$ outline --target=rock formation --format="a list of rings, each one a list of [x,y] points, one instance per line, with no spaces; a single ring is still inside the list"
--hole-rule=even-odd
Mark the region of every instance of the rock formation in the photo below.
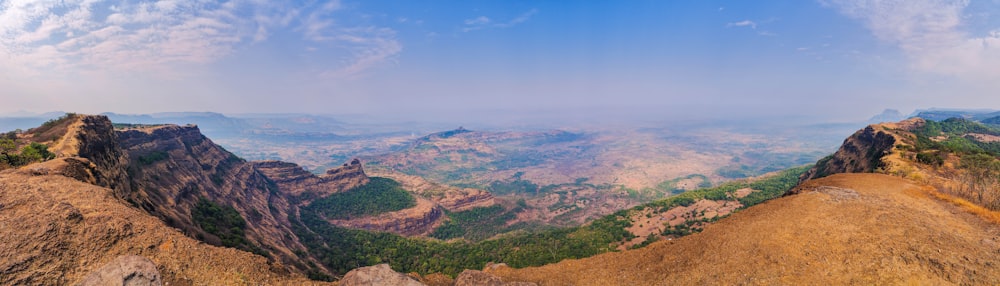
[[[129,158],[128,171],[131,176],[131,191],[123,197],[131,203],[159,217],[172,226],[180,229],[190,236],[210,238],[215,237],[195,224],[192,215],[192,208],[202,199],[236,209],[247,222],[246,237],[257,247],[294,266],[298,260],[295,251],[304,251],[305,247],[293,236],[284,235],[292,232],[288,216],[294,210],[286,197],[252,164],[241,159],[220,147],[201,134],[197,126],[164,125],[155,127],[133,128],[117,132],[119,143]],[[214,238],[206,241],[218,240]]]
[[[163,284],[160,275],[154,263],[148,259],[140,256],[132,255],[128,255],[119,257],[93,272],[83,279],[78,285],[83,286],[159,286]]]
[[[388,264],[379,264],[374,266],[364,267],[359,268],[349,271],[340,281],[340,286],[423,286],[424,284],[404,274],[393,271]]]
[[[314,199],[324,197],[334,193],[344,191],[368,183],[369,179],[365,173],[360,160],[355,159],[341,167],[328,170],[325,174],[318,176],[311,173],[296,164],[278,161],[263,161],[253,162],[255,168],[271,180],[287,195],[296,199],[299,205],[306,205]]]
[[[884,126],[878,125],[870,125],[847,138],[837,152],[830,157],[822,159],[811,169],[801,176],[800,181],[819,178],[838,173],[861,173],[870,172],[884,166],[883,157],[889,154],[897,141],[893,134],[883,130]]]
[[[409,175],[396,172],[377,173],[378,176],[391,178],[399,182],[406,190],[415,194],[429,199],[445,209],[454,212],[458,212],[468,210],[477,207],[487,207],[497,204],[496,200],[490,192],[469,188],[460,188],[431,182],[418,176]]]
[[[162,281],[170,285],[207,285],[308,283],[304,276],[296,274],[277,261],[270,262],[264,257],[235,249],[211,246],[187,236],[144,211],[130,206],[116,196],[113,190],[56,174],[35,175],[5,171],[0,173],[0,269],[0,285],[72,285],[80,282],[89,274],[123,255],[139,255],[147,258],[156,264]]]
[[[390,232],[406,236],[427,235],[431,233],[435,227],[439,225],[444,214],[441,207],[426,199],[417,197],[417,206],[410,208],[381,214],[371,217],[366,217],[347,220],[329,220],[330,223],[343,227],[361,229],[372,231]]]

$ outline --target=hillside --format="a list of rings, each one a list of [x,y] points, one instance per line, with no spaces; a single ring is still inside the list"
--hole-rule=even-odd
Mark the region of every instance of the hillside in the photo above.
[[[658,242],[641,249],[600,255],[584,259],[563,261],[552,265],[520,269],[500,268],[489,271],[511,281],[532,281],[544,285],[643,285],[708,284],[1000,284],[1000,271],[995,267],[1000,261],[1000,245],[997,240],[1000,230],[996,225],[929,196],[927,187],[896,177],[877,174],[839,174],[807,182],[797,188],[799,194],[776,199],[734,214],[728,218],[706,227],[703,232],[674,240]]]
[[[953,196],[969,201],[976,205],[995,211],[1000,210],[1000,193],[996,192],[1000,184],[1000,127],[963,118],[951,118],[940,121],[927,120],[917,117],[896,123],[883,123],[869,126],[846,139],[843,146],[834,154],[819,161],[813,169],[803,175],[802,180],[817,178],[836,173],[873,172],[895,175],[935,187],[942,195]]]
[[[388,177],[420,177],[435,184],[466,189],[474,188],[488,191],[505,208],[485,219],[501,220],[504,231],[553,226],[564,227],[578,226],[616,212],[687,191],[714,186],[729,181],[753,177],[812,162],[821,157],[825,149],[817,146],[818,136],[802,136],[812,138],[803,142],[776,139],[797,137],[789,131],[770,132],[769,137],[757,135],[758,130],[713,128],[694,130],[677,126],[637,129],[633,127],[572,132],[561,130],[531,131],[480,131],[461,128],[432,134],[414,139],[405,146],[379,155],[363,156],[371,173]],[[811,130],[819,135],[829,131]]]
[[[50,168],[71,161],[67,157],[22,169],[0,172],[0,242],[0,280],[1,285],[73,285],[94,270],[122,255],[140,255],[152,260],[166,283],[173,285],[209,284],[214,285],[249,284],[310,284],[303,275],[288,271],[287,266],[257,255],[231,248],[217,247],[196,240],[191,237],[117,198],[113,190],[83,182],[60,174],[47,174],[61,171]]]

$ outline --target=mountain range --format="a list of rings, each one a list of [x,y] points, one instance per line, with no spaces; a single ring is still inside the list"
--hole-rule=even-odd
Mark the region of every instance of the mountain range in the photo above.
[[[997,284],[999,256],[1000,194],[995,192],[1000,172],[1000,130],[991,111],[928,111],[900,122],[872,124],[847,137],[836,152],[812,165],[723,183],[615,210],[577,226],[532,228],[501,235],[471,239],[469,234],[504,226],[506,216],[521,216],[530,203],[498,199],[494,192],[443,184],[412,174],[386,173],[387,177],[369,176],[362,160],[353,160],[317,174],[292,163],[271,160],[248,161],[226,150],[201,133],[200,126],[151,123],[115,124],[106,116],[68,114],[25,131],[2,134],[9,141],[0,170],[0,240],[0,284],[71,284],[109,275],[98,270],[130,254],[146,257],[157,271],[143,275],[171,284],[298,284],[341,279],[343,285],[383,274],[410,282],[437,285],[467,285],[468,281],[523,282],[545,285],[702,284],[923,284]],[[437,141],[476,132],[460,129],[416,140]],[[566,185],[566,194],[583,190]],[[449,240],[420,238],[437,234]],[[386,263],[391,267],[365,267]]]

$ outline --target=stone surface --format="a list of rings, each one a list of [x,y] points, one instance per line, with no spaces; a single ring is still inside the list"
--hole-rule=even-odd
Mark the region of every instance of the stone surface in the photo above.
[[[155,264],[145,257],[133,255],[128,255],[119,257],[91,273],[77,285],[86,286],[158,286],[163,284],[160,274],[157,270]]]
[[[393,271],[388,264],[380,264],[375,266],[363,267],[352,270],[345,275],[340,281],[340,286],[421,286],[425,285],[404,274]]]

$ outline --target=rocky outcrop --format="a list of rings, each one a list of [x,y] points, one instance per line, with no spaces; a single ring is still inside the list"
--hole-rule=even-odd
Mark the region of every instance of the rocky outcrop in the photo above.
[[[478,207],[487,207],[497,204],[494,197],[490,192],[474,189],[466,188],[458,191],[450,192],[445,192],[443,196],[435,197],[435,201],[444,208],[454,212],[458,212],[472,209]]]
[[[461,188],[430,182],[421,177],[394,172],[388,173],[377,173],[378,176],[391,178],[401,183],[404,189],[419,196],[425,197],[446,209],[453,212],[465,211],[477,207],[487,207],[497,204],[495,197],[489,192],[481,190],[469,188]]]
[[[359,159],[355,159],[341,167],[328,170],[325,174],[318,176],[311,173],[296,164],[278,161],[263,161],[253,162],[255,168],[271,180],[281,189],[283,193],[296,199],[298,205],[306,205],[313,200],[327,196],[334,193],[345,191],[370,182]]]
[[[283,192],[252,164],[236,156],[215,144],[201,133],[197,126],[162,125],[153,127],[131,128],[117,132],[119,143],[129,158],[128,171],[131,175],[131,192],[124,198],[133,204],[159,217],[172,226],[180,229],[191,237],[200,238],[207,242],[221,242],[218,238],[202,229],[193,219],[192,209],[202,199],[233,208],[247,221],[245,235],[252,245],[244,248],[248,250],[256,247],[291,265],[301,267],[301,260],[293,253],[306,250],[296,237],[287,234],[293,233],[288,217],[296,211]]]
[[[442,221],[444,213],[441,208],[434,203],[424,198],[417,198],[417,206],[402,210],[380,214],[376,216],[352,219],[348,220],[328,220],[333,224],[343,227],[361,229],[371,231],[390,232],[406,236],[426,235],[432,232],[435,227]]]
[[[132,255],[128,255],[119,257],[93,272],[83,279],[78,285],[81,286],[158,286],[164,284],[154,263],[148,259],[140,256]]]
[[[90,183],[110,188],[123,195],[131,191],[130,181],[126,169],[129,159],[118,143],[118,137],[109,119],[103,116],[79,115],[74,117],[75,121],[69,124],[66,134],[59,139],[52,148],[59,158],[76,158],[76,162],[66,162],[77,170],[61,169],[67,173],[88,173],[87,178],[77,177],[81,179],[86,179]]]
[[[357,268],[348,272],[340,281],[340,286],[424,286],[424,284],[404,274],[393,271],[388,264],[380,264],[373,266]]]
[[[0,173],[0,285],[75,285],[96,270],[123,255],[139,255],[154,262],[164,284],[173,285],[300,285],[310,282],[276,261],[269,262],[267,258],[231,248],[216,247],[196,240],[167,225],[159,219],[118,199],[113,190],[59,175],[26,175],[15,172]]]
[[[817,162],[815,166],[801,176],[800,182],[839,173],[865,173],[872,172],[885,165],[882,158],[890,154],[897,140],[891,133],[885,131],[881,125],[870,125],[847,138],[837,152],[832,155]]]

